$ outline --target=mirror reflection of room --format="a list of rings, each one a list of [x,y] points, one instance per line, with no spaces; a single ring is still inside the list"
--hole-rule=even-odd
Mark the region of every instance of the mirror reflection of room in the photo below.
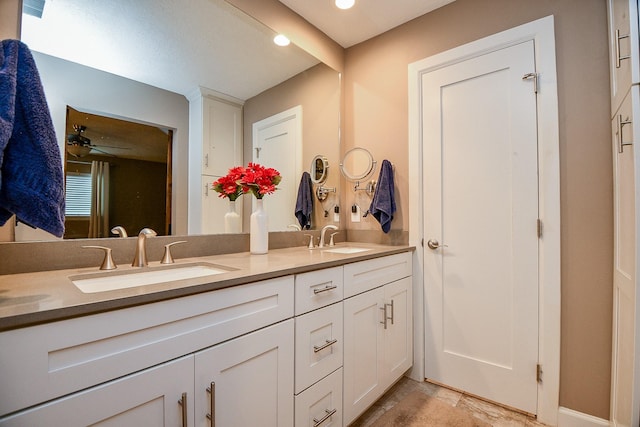
[[[67,107],[65,158],[66,207],[65,214],[65,239],[112,237],[117,236],[111,230],[118,225],[132,235],[144,227],[150,227],[160,235],[171,235],[171,149],[173,134],[171,129],[128,121],[79,111],[71,107]]]

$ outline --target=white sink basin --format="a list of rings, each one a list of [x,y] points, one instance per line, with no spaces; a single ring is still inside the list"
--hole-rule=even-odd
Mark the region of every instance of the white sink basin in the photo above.
[[[234,270],[234,269],[207,263],[199,263],[197,264],[187,264],[180,266],[145,268],[138,271],[117,272],[75,276],[70,277],[73,284],[84,293],[93,293],[123,289],[140,286],[163,283],[187,279],[217,275]]]
[[[350,254],[368,251],[371,249],[367,248],[349,246],[346,246],[344,247],[337,247],[329,249],[325,249],[324,252],[336,253],[345,254]]]

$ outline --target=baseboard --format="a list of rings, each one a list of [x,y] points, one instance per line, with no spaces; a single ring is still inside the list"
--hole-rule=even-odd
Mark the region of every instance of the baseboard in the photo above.
[[[608,420],[603,419],[566,408],[560,407],[558,411],[558,427],[600,427],[604,426],[608,427],[610,424]]]

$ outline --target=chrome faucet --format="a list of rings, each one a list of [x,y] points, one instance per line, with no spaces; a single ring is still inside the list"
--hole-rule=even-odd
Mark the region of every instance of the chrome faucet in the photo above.
[[[132,264],[133,267],[145,267],[148,263],[147,264],[146,247],[146,240],[147,236],[151,237],[153,236],[157,236],[157,233],[153,230],[149,228],[143,228],[140,232],[138,236],[135,254]]]
[[[339,228],[336,226],[331,224],[327,224],[329,225],[326,225],[322,228],[320,236],[320,241],[318,247],[319,248],[323,248],[325,245],[325,233],[327,229],[331,229],[336,230]]]
[[[125,238],[129,236],[123,226],[116,226],[111,229],[111,233],[112,233],[121,237],[121,238]]]

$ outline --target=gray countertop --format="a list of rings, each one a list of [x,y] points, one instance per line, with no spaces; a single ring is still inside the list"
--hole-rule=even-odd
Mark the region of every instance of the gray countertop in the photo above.
[[[331,253],[318,249],[311,250],[301,247],[271,250],[265,255],[252,255],[248,252],[191,258],[176,259],[176,265],[197,262],[206,262],[236,269],[218,275],[95,293],[83,293],[71,282],[71,276],[93,273],[120,274],[127,271],[133,272],[141,270],[128,266],[121,266],[111,272],[100,272],[97,267],[4,275],[0,275],[0,331],[9,330],[46,322],[87,315],[185,296],[282,276],[316,270],[413,250],[412,246],[391,246],[361,243],[346,243],[335,246],[355,246],[370,249],[364,252],[349,254]],[[159,262],[150,262],[148,269],[160,266]]]

